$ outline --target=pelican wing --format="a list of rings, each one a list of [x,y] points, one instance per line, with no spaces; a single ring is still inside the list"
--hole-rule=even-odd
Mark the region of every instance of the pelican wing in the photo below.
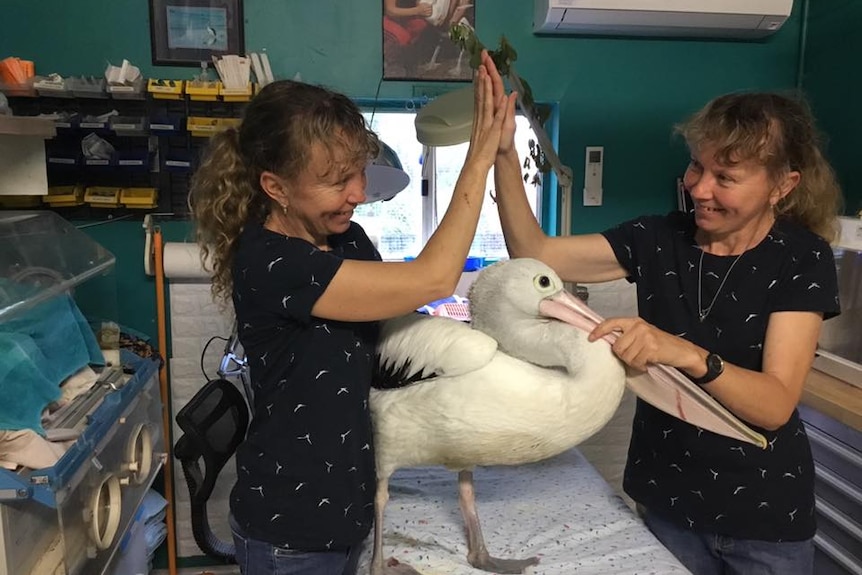
[[[764,449],[768,445],[765,437],[745,424],[705,391],[692,382],[677,369],[661,364],[649,365],[647,372],[636,372],[630,369],[627,375],[627,386],[640,398],[666,413],[691,424],[718,434],[755,444]]]
[[[383,322],[377,350],[380,368],[399,373],[406,379],[416,379],[422,375],[455,376],[471,372],[484,366],[490,361],[497,349],[497,342],[489,336],[472,328],[468,325],[450,318],[430,316],[413,312]]]

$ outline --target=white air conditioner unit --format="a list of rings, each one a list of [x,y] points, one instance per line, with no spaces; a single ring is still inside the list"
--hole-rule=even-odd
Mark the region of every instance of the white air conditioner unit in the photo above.
[[[770,35],[779,29],[791,13],[793,0],[535,0],[533,29],[536,34],[554,34],[726,38],[757,39]]]

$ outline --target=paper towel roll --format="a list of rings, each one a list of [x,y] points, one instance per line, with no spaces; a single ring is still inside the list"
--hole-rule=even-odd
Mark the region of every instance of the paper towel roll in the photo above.
[[[200,250],[198,245],[194,243],[174,242],[168,242],[164,244],[163,259],[165,278],[178,279],[211,280],[211,273],[202,266]]]

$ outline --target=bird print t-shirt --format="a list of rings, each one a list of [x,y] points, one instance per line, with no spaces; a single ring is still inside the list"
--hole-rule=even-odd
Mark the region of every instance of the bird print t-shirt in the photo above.
[[[603,232],[621,265],[629,272],[629,281],[636,282],[639,316],[663,330],[693,342],[737,366],[758,371],[762,368],[764,338],[770,313],[784,311],[815,311],[829,318],[839,313],[837,276],[831,247],[822,238],[787,220],[778,220],[766,238],[739,258],[703,253],[696,243],[694,216],[676,211],[668,216],[642,217]],[[647,508],[694,530],[738,538],[774,541],[809,539],[815,533],[813,461],[806,433],[796,410],[785,425],[773,432],[752,426],[769,440],[765,449],[697,428],[638,400],[624,477],[624,491]],[[705,307],[710,310],[702,322],[698,319]]]
[[[233,294],[239,337],[248,358],[254,397],[254,415],[246,438],[236,452],[237,480],[231,493],[231,511],[241,530],[249,537],[294,550],[343,550],[364,540],[372,525],[375,477],[370,414],[368,404],[372,359],[378,335],[377,322],[357,323],[341,322],[316,318],[310,312],[345,259],[380,260],[378,252],[360,226],[354,222],[346,233],[329,237],[330,251],[321,251],[308,242],[269,231],[258,224],[246,227],[238,241],[233,273]]]

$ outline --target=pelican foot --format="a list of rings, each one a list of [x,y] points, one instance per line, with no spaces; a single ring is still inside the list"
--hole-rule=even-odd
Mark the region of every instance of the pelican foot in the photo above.
[[[469,563],[475,568],[494,573],[505,574],[522,574],[528,567],[539,564],[539,557],[532,557],[525,559],[506,559],[496,558],[486,554],[476,558],[468,558]]]
[[[422,575],[422,574],[407,564],[399,562],[396,558],[389,558],[384,565],[383,575]]]

